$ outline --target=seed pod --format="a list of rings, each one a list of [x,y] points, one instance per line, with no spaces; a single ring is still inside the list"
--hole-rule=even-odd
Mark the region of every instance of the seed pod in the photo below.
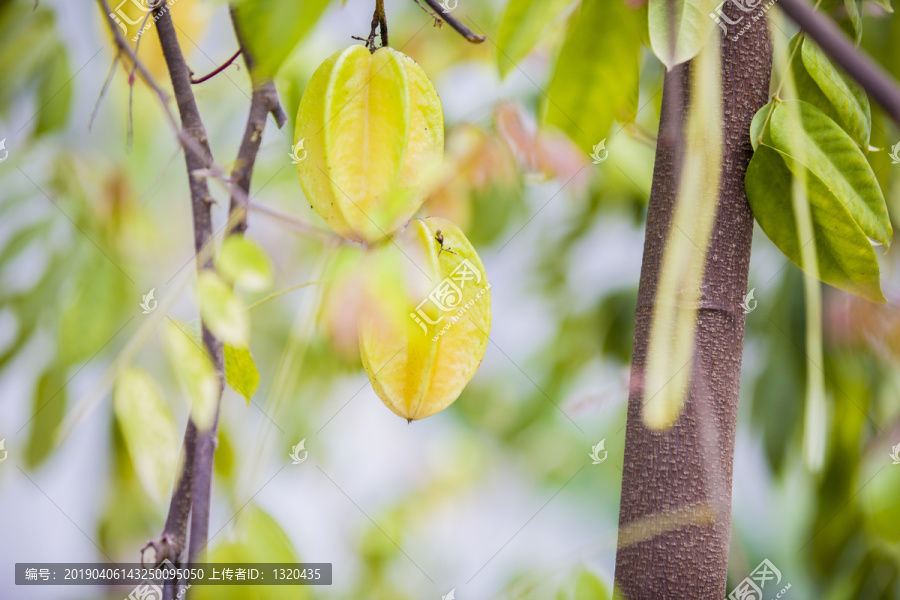
[[[427,183],[442,159],[444,135],[441,103],[433,86],[419,65],[404,54],[386,47],[371,53],[363,46],[354,45],[331,56],[313,74],[299,105],[294,141],[296,147],[302,140],[306,155],[296,162],[302,188],[313,207],[334,231],[353,241],[373,242],[391,233],[410,219],[425,199]]]
[[[449,221],[437,217],[413,221],[405,231],[380,247],[382,265],[390,264],[400,276],[408,293],[406,301],[384,306],[363,315],[360,325],[360,350],[363,364],[376,393],[394,413],[411,421],[433,415],[453,403],[477,370],[486,350],[491,323],[490,288],[484,268],[475,250],[460,230]]]

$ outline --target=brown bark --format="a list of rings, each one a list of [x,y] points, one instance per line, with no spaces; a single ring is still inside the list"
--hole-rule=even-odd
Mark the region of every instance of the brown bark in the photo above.
[[[735,42],[728,36],[722,37],[723,141],[722,173],[716,220],[710,243],[700,307],[697,312],[697,338],[690,394],[681,417],[671,429],[659,433],[645,428],[640,409],[649,398],[643,398],[642,382],[655,295],[678,188],[677,162],[682,140],[679,134],[688,108],[689,64],[676,67],[665,80],[661,123],[649,206],[635,325],[631,389],[628,408],[615,580],[627,599],[722,599],[725,595],[729,538],[734,445],[745,316],[740,308],[747,286],[753,219],[744,191],[744,175],[752,154],[748,131],[753,114],[767,102],[771,67],[771,50],[765,17],[760,19]]]

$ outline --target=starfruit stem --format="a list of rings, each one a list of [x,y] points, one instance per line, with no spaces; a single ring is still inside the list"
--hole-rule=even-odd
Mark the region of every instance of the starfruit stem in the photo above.
[[[369,37],[365,40],[367,49],[373,53],[376,51],[375,44],[376,31],[380,30],[381,38],[381,47],[386,47],[389,45],[388,36],[388,31],[383,0],[375,0],[375,10],[373,15]],[[362,39],[355,37],[353,39]]]

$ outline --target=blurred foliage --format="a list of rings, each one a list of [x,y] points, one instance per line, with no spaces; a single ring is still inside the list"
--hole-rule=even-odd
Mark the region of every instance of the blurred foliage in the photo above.
[[[195,588],[200,598],[419,598],[404,551],[447,506],[483,501],[478,491],[512,482],[535,495],[534,511],[588,461],[587,450],[604,435],[614,459],[612,438],[623,425],[626,387],[612,381],[630,365],[637,277],[604,279],[641,247],[605,243],[612,232],[641,232],[645,219],[664,69],[651,53],[647,9],[623,2],[461,2],[458,10],[498,44],[469,45],[447,26],[439,30],[414,2],[387,3],[392,41],[422,65],[443,95],[447,118],[445,170],[419,214],[454,220],[476,246],[513,316],[495,314],[527,334],[528,343],[496,352],[433,430],[441,445],[441,461],[411,455],[405,467],[422,468],[412,484],[384,497],[361,527],[344,532],[338,541],[353,554],[341,590],[294,588]],[[6,399],[18,416],[0,434],[24,449],[22,467],[37,478],[67,458],[61,423],[82,424],[85,394],[107,369],[133,365],[155,382],[159,413],[172,413],[180,431],[190,410],[208,410],[210,374],[195,328],[159,317],[164,309],[179,323],[198,317],[197,300],[174,275],[193,269],[189,202],[181,155],[154,98],[140,82],[134,86],[134,146],[126,153],[127,69],[117,69],[90,136],[85,127],[107,70],[90,80],[77,76],[92,54],[64,27],[73,10],[61,1],[0,0],[0,114],[9,157],[0,167],[0,371],[21,381],[27,397]],[[766,555],[794,582],[791,598],[900,598],[900,468],[892,465],[887,451],[900,440],[900,326],[896,250],[878,252],[888,304],[880,308],[831,288],[825,288],[825,365],[830,412],[826,462],[821,474],[801,472],[806,359],[801,275],[761,233],[755,240],[751,287],[756,286],[759,309],[748,316],[738,440],[743,466],[734,476],[763,490],[771,504],[733,518],[731,587]],[[237,516],[211,544],[214,561],[316,560],[293,524],[253,499],[253,476],[288,458],[281,437],[269,449],[264,435],[247,440],[249,425],[299,442],[324,425],[354,409],[353,395],[366,379],[343,318],[363,293],[351,285],[334,301],[319,282],[269,299],[265,294],[324,279],[335,250],[316,236],[295,235],[289,221],[251,211],[252,249],[227,247],[217,257],[233,304],[217,307],[228,325],[238,311],[248,317],[247,346],[227,350],[228,384],[216,455],[214,493],[224,514]],[[141,440],[113,409],[110,384],[92,410],[105,416],[96,464],[77,467],[100,472],[97,488],[72,491],[98,506],[95,523],[81,526],[115,560],[135,560],[139,548],[162,528],[167,505],[146,490],[164,477],[132,454],[153,440]],[[367,36],[371,2],[277,2],[284,10],[259,11],[265,3],[243,0],[242,34],[264,59],[256,76],[273,73],[290,120],[316,64],[355,35]],[[524,563],[502,572],[495,597],[579,600],[611,596],[611,552],[598,534],[584,552],[545,574]],[[253,184],[254,201],[279,210],[313,230],[324,228],[302,196],[293,169],[282,169],[292,141],[272,127],[266,130]],[[884,2],[824,0],[820,5],[888,71],[900,79],[900,16],[883,11]],[[216,158],[227,165],[243,132],[250,87],[246,72],[229,73],[196,87]],[[232,32],[208,31],[212,18],[226,18],[224,2],[180,0],[172,11],[190,64],[200,72],[204,35],[224,38],[214,55],[228,56]],[[557,500],[584,507],[579,523],[600,519],[615,531],[620,473],[611,467],[590,480],[579,475]],[[900,184],[886,152],[866,153],[895,222],[900,211]],[[882,149],[895,144],[899,133],[873,102],[870,145]],[[154,31],[149,30],[138,51],[165,87],[165,70]],[[97,11],[89,34],[107,46],[96,60],[113,61],[105,17]],[[365,461],[378,449],[353,446],[316,459],[325,466],[356,450]],[[595,167],[587,151],[605,137],[610,160]],[[160,308],[144,316],[138,302],[155,284]],[[601,265],[589,278],[570,274],[575,262]],[[291,481],[298,505],[315,487]],[[362,30],[350,31],[344,22],[361,13]],[[215,217],[224,223],[226,194],[220,194]],[[321,517],[298,510],[291,519],[316,522]],[[788,528],[778,526],[784,510],[797,517]],[[465,110],[448,110],[449,102],[470,101]],[[464,96],[454,89],[471,78]],[[579,435],[568,414],[588,433]]]

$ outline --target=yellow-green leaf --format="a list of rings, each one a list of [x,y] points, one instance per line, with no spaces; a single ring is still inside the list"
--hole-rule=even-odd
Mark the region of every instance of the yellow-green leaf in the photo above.
[[[248,404],[259,385],[259,374],[251,353],[247,347],[236,347],[225,344],[224,352],[226,379],[230,387],[243,396]]]
[[[213,364],[203,347],[202,342],[190,333],[184,324],[170,322],[165,323],[163,334],[165,350],[170,363],[179,381],[184,388],[190,401],[192,416],[199,429],[207,429],[212,423],[220,394],[218,378]]]
[[[650,0],[648,7],[649,32],[652,50],[668,70],[696,56],[704,45],[712,39],[719,39],[711,36],[715,23],[711,15],[715,6],[713,0]],[[673,32],[675,37],[674,44],[671,38]],[[674,13],[670,15],[670,7]]]
[[[637,112],[639,64],[641,48],[642,12],[628,8],[622,0],[584,0],[579,13],[570,27],[555,67],[547,92],[548,99],[546,121],[562,129],[586,152],[606,137],[614,120],[624,123],[632,120]]]
[[[246,346],[249,339],[250,323],[244,305],[229,286],[212,271],[203,271],[198,278],[196,289],[202,321],[217,338],[227,344],[238,346]]]
[[[119,374],[113,390],[113,404],[116,417],[131,459],[142,485],[158,504],[164,502],[168,494],[176,471],[179,446],[179,436],[175,421],[157,385],[150,375],[139,368],[128,367]]]
[[[328,5],[329,0],[238,0],[235,4],[235,12],[239,30],[243,40],[255,62],[253,77],[258,80],[271,79],[275,74],[300,40],[311,30]]]
[[[241,235],[233,235],[227,237],[223,243],[216,264],[218,272],[236,285],[247,290],[260,291],[270,287],[272,279],[272,267],[269,257],[263,248],[253,240]]]
[[[574,0],[509,0],[501,20],[496,44],[497,50],[498,67],[501,77],[505,77],[515,66],[521,60],[531,52],[538,43],[547,27],[558,18]]]

